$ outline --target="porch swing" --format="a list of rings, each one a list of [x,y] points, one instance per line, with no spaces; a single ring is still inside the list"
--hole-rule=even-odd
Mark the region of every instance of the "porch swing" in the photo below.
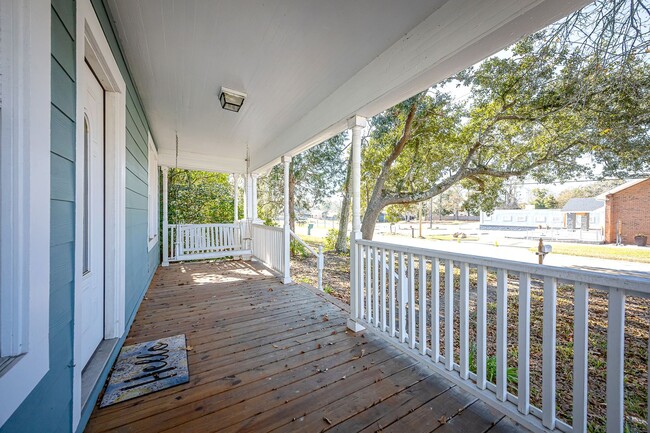
[[[177,207],[174,207],[174,224],[169,224],[170,243],[172,247],[169,261],[180,261],[214,259],[230,257],[251,256],[251,241],[250,237],[251,231],[250,220],[237,221],[235,217],[233,223],[219,224],[215,223],[195,224],[189,224],[179,223]],[[178,153],[179,145],[178,134],[176,134],[176,154],[175,169],[178,169]],[[175,200],[179,197],[176,189],[175,190]],[[239,187],[235,183],[234,188]]]

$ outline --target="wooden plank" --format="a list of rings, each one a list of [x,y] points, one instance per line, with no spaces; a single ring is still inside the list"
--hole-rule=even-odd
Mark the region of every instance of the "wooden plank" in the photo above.
[[[295,380],[314,374],[313,363],[336,362],[338,358],[349,359],[348,352],[359,343],[358,338],[349,338],[342,333],[337,336],[331,336],[326,339],[305,343],[292,353],[284,351],[277,351],[262,357],[252,357],[235,364],[230,364],[204,372],[192,373],[188,384],[153,394],[147,397],[125,402],[112,407],[116,410],[110,411],[111,407],[96,411],[97,422],[91,423],[94,429],[86,431],[108,431],[127,424],[131,430],[141,425],[145,426],[154,422],[167,423],[167,419],[182,413],[183,407],[194,403],[190,410],[200,407],[202,401],[220,394],[223,402],[227,398],[235,399],[239,396],[243,398],[254,393],[261,393],[270,391],[283,381]],[[335,350],[323,350],[331,341]],[[267,380],[273,374],[273,381]],[[318,344],[324,345],[319,349]],[[166,413],[173,410],[173,414]]]
[[[497,423],[505,416],[482,401],[477,400],[467,408],[451,416],[436,432],[441,433],[450,433],[463,432],[467,433],[474,432],[484,432]]]
[[[312,375],[293,383],[279,383],[277,388],[273,389],[273,398],[270,399],[267,393],[247,392],[244,402],[241,398],[217,401],[213,399],[200,401],[199,409],[193,408],[188,412],[174,417],[174,422],[178,425],[167,430],[185,433],[204,432],[205,426],[210,425],[215,431],[226,432],[240,429],[244,426],[247,431],[260,431],[259,423],[266,425],[276,419],[289,420],[302,413],[311,401],[327,402],[329,398],[338,398],[337,391],[344,385],[363,387],[386,375],[392,374],[404,368],[404,362],[387,362],[396,357],[397,353],[391,350],[381,349],[373,353],[352,360],[352,354],[348,354],[347,359],[332,368],[330,363],[324,363],[318,367],[311,366]],[[310,400],[306,404],[301,397],[311,393]],[[407,355],[400,355],[399,360],[405,360]],[[327,387],[337,382],[341,382],[333,387]],[[317,392],[326,387],[325,391]],[[260,408],[265,410],[260,414]],[[329,369],[320,374],[325,368]],[[360,347],[357,352],[362,352]]]
[[[167,335],[180,332],[188,334],[190,374],[189,383],[93,412],[87,432],[120,431],[176,431],[180,432],[297,430],[318,431],[331,428],[338,431],[357,431],[391,426],[396,431],[429,431],[443,424],[426,419],[433,407],[449,420],[474,400],[409,356],[405,355],[372,332],[348,334],[345,325],[347,313],[314,292],[297,285],[282,285],[268,275],[256,275],[246,280],[228,281],[228,275],[242,277],[242,271],[256,269],[259,265],[226,262],[217,265],[199,264],[177,264],[157,272],[127,341],[140,341],[148,335]],[[194,280],[216,272],[221,272],[199,284]],[[385,301],[381,296],[375,305],[385,309]],[[156,327],[156,319],[162,319],[163,326]],[[408,320],[399,324],[410,326]]]
[[[357,390],[326,405],[313,405],[307,408],[306,414],[291,420],[273,431],[282,432],[293,432],[297,430],[306,431],[319,431],[331,425],[338,424],[353,415],[371,405],[377,404],[431,375],[431,372],[423,368],[413,370],[409,368],[375,382],[368,386]]]
[[[457,387],[453,387],[388,426],[382,426],[382,433],[398,433],[424,431],[432,431],[443,425],[445,421],[476,401],[475,398],[464,392]]]
[[[341,433],[353,432],[370,431],[375,432],[391,424],[454,386],[450,382],[437,375],[432,375],[408,388],[403,392],[398,393],[379,403],[368,407],[338,424],[333,426],[329,431]]]

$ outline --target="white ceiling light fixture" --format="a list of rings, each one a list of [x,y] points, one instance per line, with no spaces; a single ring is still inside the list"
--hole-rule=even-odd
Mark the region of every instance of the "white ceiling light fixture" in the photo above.
[[[247,95],[245,93],[222,87],[219,98],[221,105],[223,109],[235,112],[239,112]]]

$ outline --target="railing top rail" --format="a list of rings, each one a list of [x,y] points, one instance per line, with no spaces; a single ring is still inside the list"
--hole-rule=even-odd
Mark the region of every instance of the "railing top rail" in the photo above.
[[[485,266],[489,268],[504,269],[514,272],[522,272],[538,276],[553,277],[564,282],[580,282],[585,283],[592,287],[605,288],[615,288],[646,295],[650,295],[650,279],[636,276],[608,274],[601,272],[527,263],[503,259],[477,256],[396,244],[358,239],[357,244],[430,257],[435,257],[440,259],[464,262],[473,265]]]
[[[284,230],[280,227],[277,227],[269,226],[261,224],[252,224],[253,227],[271,231],[276,231],[281,232]]]
[[[168,226],[173,227],[226,227],[239,227],[239,223],[206,223],[204,224],[171,224]]]
[[[307,244],[291,230],[290,231],[291,236],[295,239],[302,245],[311,252],[314,256],[318,257],[319,255],[314,249]]]

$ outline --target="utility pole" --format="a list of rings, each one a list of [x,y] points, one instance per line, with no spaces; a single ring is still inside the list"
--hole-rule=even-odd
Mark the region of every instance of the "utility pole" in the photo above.
[[[429,218],[429,229],[432,229],[433,227],[433,195],[430,199],[430,203]]]

